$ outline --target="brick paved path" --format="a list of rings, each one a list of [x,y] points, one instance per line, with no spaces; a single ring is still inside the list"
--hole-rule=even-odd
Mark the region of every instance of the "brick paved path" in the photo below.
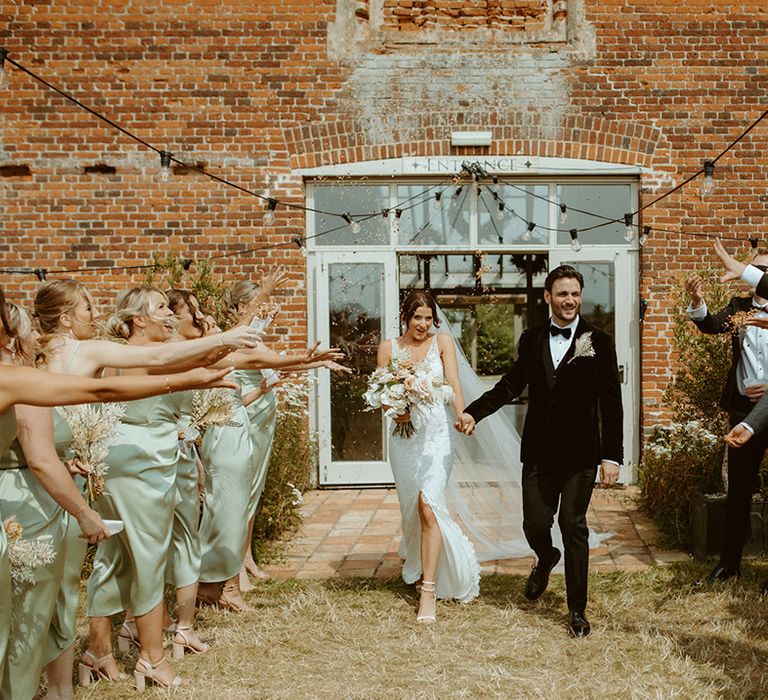
[[[397,553],[400,540],[400,516],[395,488],[373,489],[319,490],[305,494],[303,529],[287,548],[286,562],[268,567],[269,574],[281,578],[324,578],[338,576],[370,576],[393,577],[400,575],[400,559]],[[688,558],[684,552],[662,549],[657,545],[660,538],[657,528],[644,514],[640,513],[636,504],[637,487],[596,489],[588,514],[589,525],[599,531],[610,531],[616,534],[591,554],[590,565],[592,571],[638,571],[653,565]],[[526,558],[486,563],[482,568],[485,573],[506,573],[527,574],[534,559]]]

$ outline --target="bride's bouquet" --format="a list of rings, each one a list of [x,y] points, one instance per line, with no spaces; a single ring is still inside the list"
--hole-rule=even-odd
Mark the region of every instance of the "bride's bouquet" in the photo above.
[[[62,415],[69,425],[73,435],[70,449],[74,458],[89,467],[90,471],[86,479],[89,499],[91,503],[102,495],[105,487],[105,476],[109,467],[104,461],[111,447],[115,444],[121,419],[125,412],[124,403],[105,403],[58,407],[57,411]]]
[[[396,423],[392,435],[404,438],[411,438],[420,426],[421,420],[421,409],[449,402],[453,396],[453,389],[440,377],[429,376],[420,363],[416,365],[406,352],[398,357],[392,359],[386,367],[377,368],[369,377],[367,390],[364,394],[364,399],[367,405],[366,411],[376,410],[385,407],[385,415],[391,418],[407,413],[411,413],[411,419],[407,422]]]

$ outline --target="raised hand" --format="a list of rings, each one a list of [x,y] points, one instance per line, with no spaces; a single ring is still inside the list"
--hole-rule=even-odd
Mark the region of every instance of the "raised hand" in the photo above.
[[[266,273],[261,277],[259,285],[262,293],[268,298],[271,296],[275,289],[283,285],[288,279],[288,275],[285,269],[281,267],[270,271],[269,273]]]
[[[352,368],[342,365],[330,360],[328,360],[323,362],[323,366],[330,370],[334,372],[341,373],[352,374],[353,372]]]
[[[753,326],[764,329],[768,329],[768,316],[754,317],[754,316],[747,319],[744,323],[749,326]]]
[[[256,347],[260,340],[262,335],[262,331],[257,330],[249,326],[240,325],[225,332],[222,335],[223,344],[235,348],[249,348]]]
[[[183,381],[184,386],[174,389],[177,390],[189,389],[222,388],[239,389],[239,385],[231,380],[226,378],[228,374],[234,370],[233,366],[222,369],[213,369],[205,367],[193,369],[178,375]]]
[[[691,304],[693,308],[699,308],[704,302],[702,291],[703,285],[701,277],[697,273],[693,273],[687,278],[685,286],[687,292],[691,300]]]
[[[726,271],[720,278],[720,282],[736,281],[740,279],[743,272],[746,267],[744,263],[739,262],[728,253],[720,240],[716,239],[714,246],[715,252],[720,259],[724,266]]]
[[[729,433],[725,436],[724,441],[727,445],[733,448],[738,448],[744,445],[753,435],[751,431],[742,424],[741,423],[733,427]]]
[[[462,413],[454,424],[454,427],[457,431],[466,435],[472,435],[475,429],[476,423],[475,419],[469,413]]]
[[[338,348],[331,348],[321,351],[317,351],[320,345],[320,341],[317,341],[314,345],[310,347],[302,360],[302,364],[306,364],[316,362],[324,362],[328,360],[334,361],[343,359],[347,356]]]

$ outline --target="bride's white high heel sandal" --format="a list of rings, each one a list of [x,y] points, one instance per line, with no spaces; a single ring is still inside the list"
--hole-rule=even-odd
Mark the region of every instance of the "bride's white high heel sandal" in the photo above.
[[[432,581],[423,580],[419,588],[422,595],[426,593],[431,595],[436,606],[435,583],[436,582]],[[433,624],[436,620],[436,614],[425,615],[419,614],[416,619],[417,623],[426,624]]]

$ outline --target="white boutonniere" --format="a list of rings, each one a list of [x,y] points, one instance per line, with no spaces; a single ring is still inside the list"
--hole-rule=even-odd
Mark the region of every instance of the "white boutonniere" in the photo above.
[[[595,351],[591,339],[592,331],[581,334],[582,335],[575,339],[575,347],[573,356],[569,359],[567,364],[569,364],[579,357],[595,357]]]

